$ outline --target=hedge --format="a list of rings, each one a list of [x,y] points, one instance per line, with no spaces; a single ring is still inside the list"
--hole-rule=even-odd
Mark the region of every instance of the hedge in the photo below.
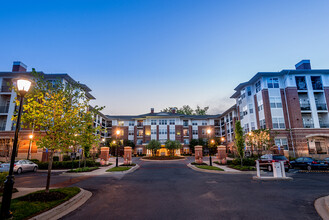
[[[71,169],[72,167],[72,161],[53,161],[52,169]],[[86,167],[96,167],[100,166],[100,163],[93,160],[88,159],[87,161],[86,159]],[[36,162],[38,165],[40,170],[44,170],[48,169],[48,162]],[[78,168],[79,166],[79,160],[74,160],[73,163],[73,168]],[[82,167],[84,166],[84,162],[82,159],[80,162],[80,167]]]
[[[255,163],[255,159],[249,158],[243,158],[243,165],[246,166],[255,166],[256,162]],[[241,165],[241,161],[240,158],[237,158],[233,160],[228,160],[227,163],[229,165]]]

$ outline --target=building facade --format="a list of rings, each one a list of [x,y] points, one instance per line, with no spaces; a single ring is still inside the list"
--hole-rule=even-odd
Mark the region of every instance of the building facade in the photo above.
[[[311,69],[311,65],[309,60],[303,60],[295,65],[296,69],[288,70],[283,70],[279,72],[259,72],[248,81],[240,84],[235,89],[236,92],[231,96],[236,100],[237,111],[239,112],[238,117],[246,133],[252,130],[259,129],[271,129],[274,139],[274,144],[287,150],[291,156],[299,156],[312,155],[316,157],[324,157],[329,155],[329,117],[328,113],[329,103],[329,70],[323,69],[315,70]]]

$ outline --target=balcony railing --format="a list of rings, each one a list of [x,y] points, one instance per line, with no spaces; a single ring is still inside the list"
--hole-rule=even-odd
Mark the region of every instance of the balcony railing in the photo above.
[[[324,123],[320,123],[320,128],[329,128],[329,124]]]
[[[143,123],[137,123],[137,127],[143,127]]]
[[[220,123],[214,123],[214,126],[220,126]]]
[[[9,107],[10,106],[0,106],[0,113],[8,113]]]
[[[308,103],[300,103],[300,107],[302,111],[310,111],[311,109],[310,104]]]
[[[327,110],[327,105],[324,103],[316,103],[317,110]]]
[[[9,86],[2,86],[1,88],[1,92],[11,92],[11,87]]]
[[[303,127],[306,128],[314,128],[314,124],[312,123],[303,123]]]

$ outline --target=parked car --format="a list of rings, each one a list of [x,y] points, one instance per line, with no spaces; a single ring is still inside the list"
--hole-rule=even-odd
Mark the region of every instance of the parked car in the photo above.
[[[23,172],[31,171],[36,172],[38,168],[38,165],[31,161],[27,160],[17,160],[19,161],[15,161],[14,165],[14,169],[12,170],[18,174],[19,174]],[[0,172],[8,172],[9,170],[10,164],[8,163],[4,163],[0,165]]]
[[[329,164],[329,157],[328,157],[324,159],[324,162],[327,164]]]
[[[307,169],[309,171],[315,169],[327,169],[329,164],[324,161],[317,160],[313,158],[309,157],[301,157],[291,162],[292,169],[293,168]]]
[[[285,171],[288,172],[290,167],[290,163],[288,159],[285,156],[281,155],[269,154],[268,154],[261,156],[262,157],[258,160],[261,169],[265,169],[264,168],[271,172],[273,171],[272,162],[277,162],[284,161],[284,163]]]

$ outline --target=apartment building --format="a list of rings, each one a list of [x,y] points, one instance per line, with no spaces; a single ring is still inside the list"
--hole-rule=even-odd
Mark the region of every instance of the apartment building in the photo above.
[[[329,117],[328,113],[329,97],[329,69],[311,69],[310,60],[303,60],[296,64],[294,69],[283,70],[279,72],[259,72],[248,81],[240,84],[235,89],[236,92],[230,97],[235,99],[238,113],[238,117],[246,133],[252,130],[264,128],[268,129],[272,129],[275,145],[282,147],[286,150],[289,150],[289,154],[293,156],[312,155],[318,157],[328,156],[329,152]]]
[[[16,97],[16,92],[11,89],[12,80],[20,77],[31,78],[31,72],[27,72],[27,66],[23,63],[19,61],[15,61],[13,64],[12,71],[0,72],[0,83],[1,87],[0,94],[0,160],[7,158],[13,145],[14,133],[15,125],[13,124],[12,117],[17,107],[14,101]],[[31,155],[33,159],[38,159],[40,160],[44,157],[45,153],[43,149],[38,149],[34,142],[30,138],[31,133],[32,135],[32,130],[28,129],[21,129],[19,137],[19,146],[18,151],[17,158],[26,158],[29,147],[31,142]],[[70,83],[75,83],[77,82],[68,75],[69,74],[64,73],[52,74],[48,74],[41,72],[46,80],[54,81],[60,80],[63,84]],[[85,85],[81,84],[86,95],[90,99],[95,99],[90,93],[92,90]]]
[[[160,155],[167,155],[168,153],[163,144],[168,140],[178,140],[182,145],[182,149],[176,152],[177,155],[184,153],[190,153],[189,143],[192,139],[220,137],[224,137],[225,144],[232,145],[233,135],[233,126],[236,116],[236,112],[234,106],[223,115],[190,115],[178,114],[174,108],[171,112],[155,112],[152,107],[150,113],[140,115],[128,116],[115,116],[107,115],[108,123],[111,127],[108,128],[109,137],[134,141],[135,145],[136,145],[134,154],[152,154],[146,147],[150,140],[158,140],[162,143],[163,147],[159,152]],[[116,138],[116,131],[120,130],[120,135]],[[206,134],[209,128],[211,131],[210,135]]]

